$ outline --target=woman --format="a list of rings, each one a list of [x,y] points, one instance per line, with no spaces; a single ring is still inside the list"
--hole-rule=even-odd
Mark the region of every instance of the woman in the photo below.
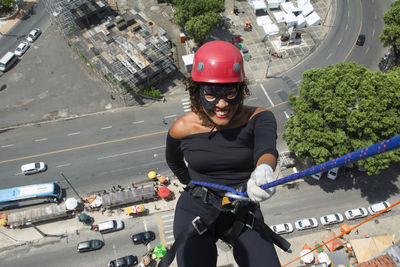
[[[222,41],[212,41],[202,45],[195,54],[191,78],[187,86],[190,96],[192,111],[177,119],[170,129],[167,137],[166,154],[167,163],[182,184],[187,184],[194,180],[229,186],[235,188],[246,188],[249,198],[256,203],[267,199],[274,193],[274,189],[263,190],[258,186],[273,181],[273,170],[276,164],[277,153],[276,146],[276,121],[272,113],[261,107],[252,107],[243,105],[243,99],[250,94],[245,81],[242,57],[240,51],[230,43]],[[180,197],[176,207],[174,225],[175,240],[182,239],[182,245],[177,252],[177,259],[179,267],[216,266],[217,258],[216,241],[220,238],[231,243],[235,260],[241,266],[280,266],[273,244],[251,227],[238,228],[237,234],[232,234],[238,215],[219,203],[225,193],[218,190],[196,186],[190,184]],[[185,238],[180,237],[199,215],[209,223],[210,210],[219,210],[213,214],[212,224],[206,224],[207,231]],[[254,205],[255,217],[260,221],[264,220],[258,205]]]

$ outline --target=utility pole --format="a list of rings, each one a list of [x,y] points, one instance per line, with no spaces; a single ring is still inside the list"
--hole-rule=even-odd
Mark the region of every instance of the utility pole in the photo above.
[[[80,199],[82,202],[83,204],[84,202],[84,200],[79,194],[70,182],[64,175],[61,171],[60,174],[65,180],[69,185],[75,193]]]
[[[266,71],[265,78],[267,78],[270,64],[271,60],[271,48],[268,52],[269,54],[268,58],[268,62]]]

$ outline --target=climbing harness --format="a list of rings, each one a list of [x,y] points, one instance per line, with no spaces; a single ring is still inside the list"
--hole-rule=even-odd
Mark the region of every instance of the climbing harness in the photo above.
[[[169,266],[173,260],[179,246],[192,236],[204,234],[208,229],[212,229],[212,225],[216,220],[221,212],[228,210],[236,214],[236,219],[230,229],[219,237],[224,241],[228,243],[233,244],[245,227],[258,232],[265,239],[273,243],[285,251],[290,252],[290,243],[274,232],[263,222],[257,219],[254,215],[255,211],[258,207],[258,203],[251,202],[246,193],[227,186],[215,184],[199,181],[191,180],[190,184],[185,190],[190,191],[194,197],[200,197],[204,203],[210,204],[209,212],[204,216],[199,216],[194,219],[187,229],[178,236],[170,250],[162,259],[158,266],[161,267]],[[400,148],[400,135],[367,147],[335,159],[326,162],[269,183],[262,185],[261,188],[265,189],[290,182],[319,172],[323,172],[335,167],[339,167],[345,165],[379,154]],[[226,194],[215,193],[225,190]],[[229,203],[224,205],[221,203]],[[226,198],[230,199],[227,202]]]

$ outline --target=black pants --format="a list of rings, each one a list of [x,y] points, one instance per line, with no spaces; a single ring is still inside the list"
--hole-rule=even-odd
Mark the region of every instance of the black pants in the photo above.
[[[265,240],[255,231],[246,228],[240,235],[233,247],[233,255],[237,264],[241,267],[261,267],[259,266],[272,267],[281,266],[273,244]],[[187,240],[177,251],[177,261],[179,267],[215,267],[217,262],[217,251],[215,235],[210,230],[201,235],[197,235]],[[174,235],[176,239],[179,234],[187,229],[195,217],[205,215],[209,208],[208,204],[203,203],[201,199],[193,197],[190,193],[185,191],[180,197],[176,206],[174,224]],[[230,228],[235,219],[235,215],[230,212],[222,212],[216,220],[214,231],[216,235],[223,233]],[[264,220],[260,210],[256,210],[256,217],[261,220]]]

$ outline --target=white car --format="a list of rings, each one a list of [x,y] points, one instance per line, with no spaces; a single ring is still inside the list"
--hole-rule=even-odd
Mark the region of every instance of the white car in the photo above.
[[[333,214],[331,214],[323,216],[320,219],[322,225],[327,225],[339,223],[343,222],[344,219],[342,215],[343,214],[337,213]]]
[[[320,172],[317,173],[313,174],[312,173],[311,177],[317,180],[321,180],[320,179],[322,175],[322,173]]]
[[[318,222],[317,222],[316,218],[303,218],[305,219],[297,220],[295,223],[296,229],[299,230],[303,230],[317,227],[318,226]]]
[[[21,166],[21,170],[25,175],[34,174],[39,172],[43,172],[47,170],[47,165],[43,162],[39,162],[35,163],[31,163],[27,164]]]
[[[386,201],[382,201],[384,202],[377,203],[369,206],[368,209],[369,213],[372,215],[374,215],[385,209],[390,206],[390,203]],[[388,209],[387,211],[389,211]]]
[[[41,30],[39,28],[35,28],[28,34],[27,39],[28,41],[32,43],[33,42],[36,40],[41,33]]]
[[[360,218],[365,217],[368,215],[367,209],[361,207],[354,209],[345,211],[345,217],[349,220],[356,219]]]
[[[294,229],[291,223],[285,223],[281,224],[273,225],[271,228],[275,233],[280,234],[284,234],[293,232]]]
[[[27,51],[30,46],[30,44],[28,42],[24,41],[19,44],[15,50],[14,54],[17,56],[21,56]]]
[[[327,174],[327,177],[330,179],[335,180],[337,177],[339,169],[339,167],[335,167],[335,168],[330,169]]]

